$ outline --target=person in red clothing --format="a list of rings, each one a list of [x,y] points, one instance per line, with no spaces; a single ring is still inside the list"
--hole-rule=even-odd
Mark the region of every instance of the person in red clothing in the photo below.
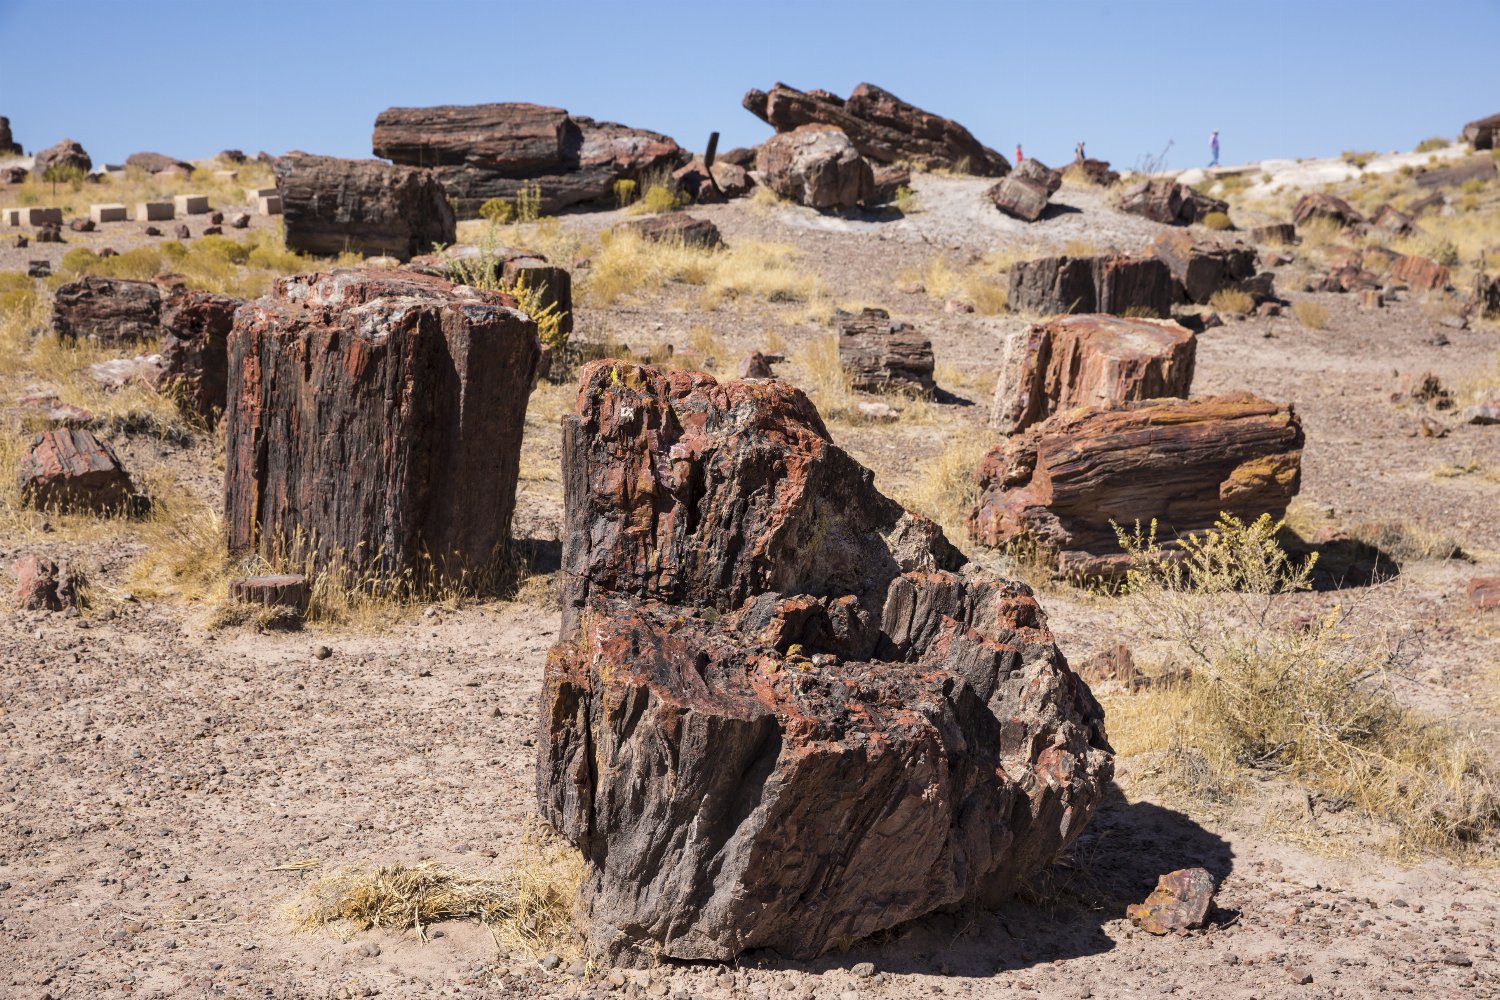
[[[1017,165],[1023,162],[1023,157],[1021,144],[1017,143],[1015,150],[1015,160]]]

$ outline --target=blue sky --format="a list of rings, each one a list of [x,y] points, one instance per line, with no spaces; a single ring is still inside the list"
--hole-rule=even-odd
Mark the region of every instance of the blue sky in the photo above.
[[[744,90],[776,82],[846,93],[862,80],[878,83],[909,101],[958,120],[1009,158],[1017,142],[1045,162],[1069,159],[1075,142],[1087,139],[1089,152],[1125,168],[1174,142],[1167,163],[1180,167],[1204,163],[1209,130],[1221,129],[1224,162],[1410,148],[1429,135],[1454,136],[1466,121],[1500,111],[1500,0],[1255,0],[1114,0],[781,2],[557,2],[484,3],[441,0],[315,0],[220,3],[215,0],[0,0],[0,110],[28,152],[72,136],[102,164],[142,149],[199,159],[227,147],[368,157],[374,116],[386,106],[526,100],[668,133],[690,149],[701,149],[710,130],[722,132],[721,148],[759,142],[770,130],[739,106]]]

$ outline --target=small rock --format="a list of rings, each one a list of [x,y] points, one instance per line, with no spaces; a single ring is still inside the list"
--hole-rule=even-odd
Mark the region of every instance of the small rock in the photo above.
[[[1455,952],[1451,952],[1443,955],[1441,960],[1443,964],[1464,968],[1471,967],[1473,963],[1471,958],[1466,954]]]
[[[241,212],[229,218],[228,224],[231,228],[240,229],[244,229],[248,227],[250,222],[250,214]]]
[[[896,286],[897,290],[904,294],[924,294],[926,290],[925,285],[919,281],[910,281],[900,283]]]
[[[181,223],[174,227],[174,233],[177,239],[184,240],[191,238],[191,231],[185,223]]]
[[[45,278],[50,276],[52,272],[50,262],[46,260],[34,260],[29,262],[27,274],[30,278]]]
[[[587,970],[586,965],[582,960],[576,960],[568,967],[567,974],[571,977],[577,979],[582,979]]]
[[[1288,969],[1288,977],[1293,984],[1302,985],[1308,985],[1313,982],[1313,978],[1312,974],[1303,969],[1295,968]]]
[[[1201,927],[1207,915],[1215,889],[1213,877],[1203,867],[1176,871],[1160,876],[1156,888],[1143,903],[1128,905],[1126,914],[1132,923],[1152,934],[1159,935]]]
[[[332,650],[325,645],[314,646],[313,655],[315,659],[322,660],[329,658],[332,654]]]
[[[372,942],[368,942],[361,945],[359,949],[360,956],[370,958],[379,957],[382,951],[379,945]]]
[[[851,974],[858,978],[870,978],[875,975],[875,967],[873,963],[869,962],[862,962],[855,965],[851,968]]]
[[[944,312],[950,314],[969,314],[975,312],[975,307],[970,303],[955,299],[948,299],[944,305]]]
[[[144,235],[148,236],[157,237],[161,236],[162,232],[158,227],[152,226],[147,226],[144,230]]]
[[[556,969],[562,963],[558,955],[552,953],[548,953],[541,958],[539,962],[540,966],[545,970],[550,971]]]

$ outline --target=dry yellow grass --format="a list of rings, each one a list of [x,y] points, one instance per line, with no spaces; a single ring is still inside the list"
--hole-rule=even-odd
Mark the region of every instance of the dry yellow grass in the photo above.
[[[989,448],[997,443],[995,435],[979,427],[965,426],[950,432],[938,454],[924,464],[914,486],[899,499],[909,509],[930,518],[941,526],[951,540],[963,547],[967,537],[966,519],[979,499],[978,467],[980,460]]]
[[[1210,299],[1209,305],[1217,311],[1229,314],[1248,314],[1254,309],[1254,301],[1250,294],[1241,290],[1224,288],[1214,292]]]
[[[1300,300],[1293,305],[1293,313],[1302,325],[1311,329],[1321,330],[1327,326],[1329,315],[1327,308],[1320,303],[1309,300]]]
[[[137,168],[128,168],[122,177],[104,176],[98,184],[79,181],[52,183],[30,174],[23,184],[11,187],[7,193],[11,203],[24,206],[35,205],[61,208],[66,216],[87,216],[89,205],[100,203],[120,203],[132,206],[141,201],[170,201],[177,194],[200,194],[208,196],[212,207],[225,210],[249,206],[248,189],[274,187],[275,181],[270,165],[252,161],[238,165],[202,161],[188,178],[154,175]],[[236,177],[222,176],[219,171],[232,171]]]
[[[579,281],[579,295],[589,304],[600,308],[621,300],[650,296],[671,283],[699,287],[701,307],[710,308],[743,297],[774,303],[809,303],[828,300],[826,288],[819,278],[798,265],[798,252],[787,245],[745,241],[723,250],[707,250],[678,243],[647,241],[634,232],[623,230],[604,234],[591,267]]]

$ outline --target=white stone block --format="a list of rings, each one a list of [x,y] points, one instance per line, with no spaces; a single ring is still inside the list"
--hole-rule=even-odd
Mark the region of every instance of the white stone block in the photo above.
[[[143,202],[136,205],[135,220],[139,222],[172,220],[175,216],[173,202]]]

